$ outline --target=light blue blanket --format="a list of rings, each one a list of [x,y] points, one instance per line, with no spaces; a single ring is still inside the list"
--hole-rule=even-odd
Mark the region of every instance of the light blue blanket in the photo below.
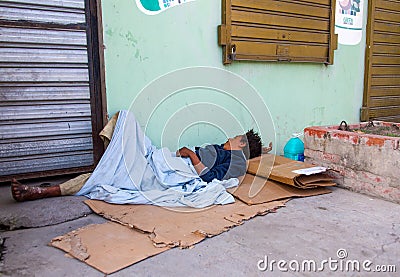
[[[176,157],[174,152],[170,152],[167,148],[157,149],[143,132],[133,114],[127,111],[120,111],[111,142],[91,176],[83,187],[77,194],[86,196],[91,199],[103,200],[110,203],[123,204],[151,204],[161,206],[187,206],[201,208],[215,204],[227,204],[235,202],[233,196],[226,192],[226,188],[237,186],[239,181],[235,178],[223,181],[214,180],[210,183],[203,182],[196,172],[189,158]]]

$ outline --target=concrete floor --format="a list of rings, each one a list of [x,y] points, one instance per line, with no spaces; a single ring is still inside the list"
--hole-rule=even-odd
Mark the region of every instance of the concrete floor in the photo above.
[[[291,270],[296,264],[306,260],[314,260],[319,268],[322,260],[339,260],[338,265],[344,264],[351,259],[361,264],[368,259],[372,262],[371,269],[378,265],[396,265],[397,275],[400,270],[400,205],[337,188],[331,194],[291,200],[275,213],[257,217],[216,237],[210,238],[198,244],[192,249],[173,249],[138,263],[111,275],[112,276],[294,276],[306,276],[315,275],[306,270],[298,272]],[[47,245],[52,238],[92,223],[103,223],[104,219],[90,212],[79,197],[67,197],[23,203],[14,203],[10,198],[9,188],[4,186],[0,188],[1,217],[3,228],[11,222],[14,229],[40,222],[39,227],[0,232],[0,236],[5,242],[0,267],[0,276],[104,276],[104,274],[77,260],[65,256],[63,252]],[[323,276],[395,276],[396,273],[371,273],[342,270],[330,270],[336,266],[333,261],[330,265],[325,263],[325,269],[319,273]],[[285,260],[287,264],[281,266],[289,271],[284,273],[275,264],[272,273],[270,267],[263,271],[258,270],[258,265],[264,267],[265,256],[271,264],[272,260]],[[347,251],[347,258],[339,259],[337,253],[339,249]]]

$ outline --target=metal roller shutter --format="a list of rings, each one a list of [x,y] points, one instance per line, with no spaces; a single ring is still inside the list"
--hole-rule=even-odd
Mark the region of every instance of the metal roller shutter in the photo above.
[[[91,68],[95,65],[91,51],[96,49],[90,43],[95,41],[86,15],[91,5],[83,0],[39,0],[21,1],[9,0],[0,2],[0,181],[8,179],[12,176],[26,177],[59,174],[63,172],[78,172],[92,169],[100,154],[99,142],[93,135],[103,123],[96,113],[104,107],[95,107],[95,95],[99,93],[99,86],[96,86],[95,74],[98,70]]]
[[[363,105],[361,116],[361,120],[365,121],[374,119],[395,122],[400,122],[400,0],[370,0],[369,3],[367,32],[367,44],[365,68],[365,79]]]
[[[333,64],[333,52],[337,45],[337,37],[334,33],[334,22],[335,0],[301,0],[297,1],[283,0],[222,0],[222,24],[219,28],[219,44],[223,46],[223,63],[228,64],[235,60],[278,61],[303,62],[311,62]]]

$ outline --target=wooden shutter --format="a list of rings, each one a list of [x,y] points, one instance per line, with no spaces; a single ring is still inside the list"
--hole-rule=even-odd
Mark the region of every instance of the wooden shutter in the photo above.
[[[102,125],[105,114],[100,77],[101,60],[99,46],[93,44],[98,43],[98,26],[91,27],[98,7],[95,1],[73,0],[9,0],[0,2],[0,182],[13,177],[33,177],[59,174],[67,172],[79,172],[92,170],[102,151],[101,142],[97,135]]]
[[[400,0],[375,0],[369,2],[367,30],[367,43],[365,65],[364,90],[363,107],[361,113],[361,120],[365,121],[373,119],[396,122],[400,122]]]
[[[333,50],[337,48],[337,37],[334,33],[335,0],[304,0],[300,1],[268,0],[222,0],[222,24],[219,28],[219,44],[223,46],[223,63],[227,64],[237,60],[278,61],[303,62],[311,62],[333,64]]]

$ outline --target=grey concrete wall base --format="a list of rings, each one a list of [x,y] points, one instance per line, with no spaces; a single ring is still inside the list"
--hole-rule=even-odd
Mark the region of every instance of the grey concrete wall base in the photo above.
[[[11,230],[22,228],[26,228],[47,226],[69,221],[88,215],[92,212],[88,206],[83,203],[83,200],[88,199],[84,197],[70,196],[50,198],[32,201],[22,202],[20,203],[13,200],[8,186],[0,187],[0,229]]]

